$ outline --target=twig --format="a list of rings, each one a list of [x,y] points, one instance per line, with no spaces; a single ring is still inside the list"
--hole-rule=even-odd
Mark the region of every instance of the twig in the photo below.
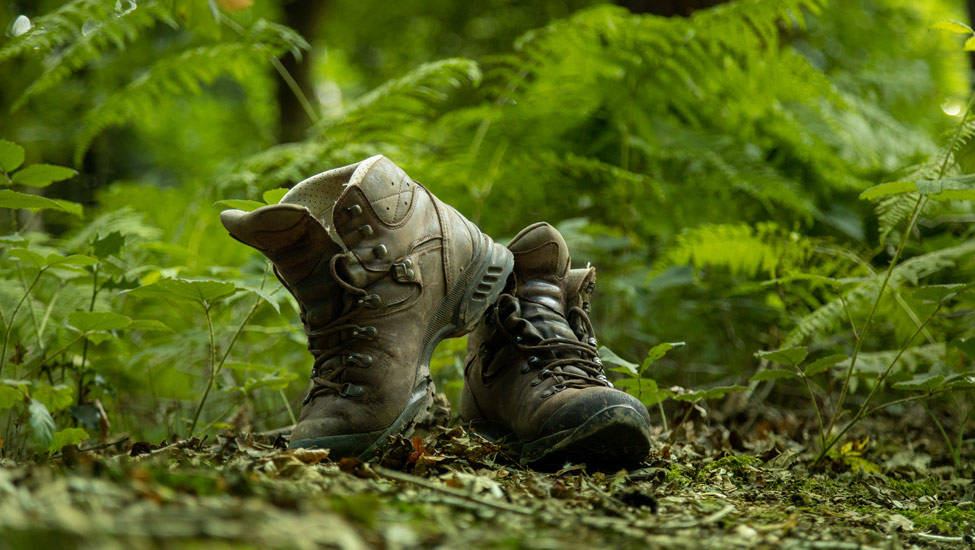
[[[482,497],[457,489],[429,481],[424,478],[374,465],[369,468],[378,475],[385,478],[411,484],[472,502],[481,506],[532,517],[535,513],[533,509]]]

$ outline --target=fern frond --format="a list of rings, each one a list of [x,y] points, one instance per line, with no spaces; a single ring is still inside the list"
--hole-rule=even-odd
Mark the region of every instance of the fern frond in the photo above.
[[[45,70],[13,104],[12,110],[19,109],[30,99],[50,89],[107,52],[111,48],[121,49],[161,21],[173,27],[177,26],[167,10],[157,2],[149,1],[130,11],[118,13],[109,2],[90,2],[86,0],[77,0],[51,15],[54,20],[61,21],[62,25],[44,33],[38,40],[31,39],[32,33],[25,34],[26,44],[20,47],[16,42],[0,50],[0,62],[5,58],[5,51],[11,56],[23,53],[23,49],[40,40],[45,42],[45,48],[38,47],[40,51],[56,49],[48,52],[44,64]],[[66,8],[72,8],[58,18],[53,16]],[[38,19],[38,26],[44,25],[45,16]],[[85,15],[84,21],[79,23],[78,15]]]
[[[276,57],[286,51],[307,45],[301,37],[286,27],[260,21],[247,36],[248,40],[195,47],[157,61],[142,74],[91,111],[85,115],[83,128],[76,145],[74,160],[78,165],[94,138],[107,128],[123,124],[134,119],[152,117],[161,102],[176,96],[188,94],[199,94],[205,85],[212,84],[219,76],[228,75],[238,80],[243,80],[257,67],[263,66],[268,57]]]
[[[453,90],[467,86],[475,86],[480,82],[481,72],[477,63],[471,59],[451,58],[422,65],[402,77],[387,82],[363,96],[344,109],[340,115],[323,122],[317,130],[328,139],[337,139],[345,143],[357,141],[385,140],[396,137],[389,134],[390,127],[409,128],[423,128],[416,122],[430,119],[438,113],[438,105],[445,101]],[[414,137],[422,137],[422,131]]]
[[[788,235],[773,223],[762,223],[754,227],[742,224],[730,225],[705,225],[691,229],[678,236],[676,245],[665,253],[655,269],[658,273],[673,265],[693,265],[697,267],[718,267],[727,269],[734,275],[743,275],[753,279],[761,273],[774,277],[780,268],[800,265],[809,257],[812,247],[808,240],[794,234]]]
[[[787,339],[785,346],[793,346],[800,345],[808,339],[832,333],[847,322],[844,304],[851,309],[873,302],[882,284],[884,273],[881,272],[866,282],[858,285],[844,295],[843,300],[837,298],[825,304],[799,320]],[[894,267],[888,286],[888,292],[903,285],[916,286],[920,280],[942,270],[954,267],[959,260],[970,258],[975,249],[974,242],[931,252],[911,258]]]

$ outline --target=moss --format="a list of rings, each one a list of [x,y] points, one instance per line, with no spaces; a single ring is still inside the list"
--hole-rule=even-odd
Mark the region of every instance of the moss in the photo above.
[[[732,455],[723,457],[708,464],[706,468],[710,470],[721,468],[737,473],[742,471],[745,467],[754,467],[761,464],[761,460],[755,457],[746,455]]]
[[[975,521],[975,511],[961,510],[955,506],[945,504],[929,510],[907,510],[898,512],[912,520],[916,529],[924,531],[934,531],[941,534],[954,535],[961,535],[967,525]]]
[[[666,472],[665,481],[674,483],[680,486],[686,485],[691,483],[692,479],[688,474],[688,469],[675,465],[674,465]]]
[[[924,496],[934,496],[939,494],[938,481],[930,478],[918,481],[909,481],[893,479],[888,479],[888,485],[897,490],[907,497],[916,498]]]

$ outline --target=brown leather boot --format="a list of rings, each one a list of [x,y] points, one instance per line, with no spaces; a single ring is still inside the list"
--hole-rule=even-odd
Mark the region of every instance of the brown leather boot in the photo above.
[[[508,246],[515,258],[513,283],[469,336],[461,416],[474,430],[490,439],[507,441],[524,464],[559,465],[567,461],[614,467],[636,464],[646,457],[650,448],[649,417],[646,408],[636,398],[612,387],[606,378],[597,355],[596,339],[587,312],[595,280],[595,268],[570,269],[570,257],[564,239],[552,226],[540,222],[521,231]]]
[[[444,338],[465,334],[498,297],[513,266],[512,253],[479,231],[476,226],[416,182],[387,158],[376,156],[361,162],[319,174],[296,185],[280,202],[248,213],[237,210],[224,211],[220,218],[233,237],[261,251],[273,262],[277,276],[297,300],[314,361],[309,394],[291,438],[290,448],[331,448],[333,457],[357,456],[366,460],[394,434],[409,432],[419,415],[431,404],[434,391],[428,363],[435,347]]]

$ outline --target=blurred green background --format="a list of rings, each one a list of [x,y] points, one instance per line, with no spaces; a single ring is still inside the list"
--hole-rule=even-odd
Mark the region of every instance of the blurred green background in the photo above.
[[[856,198],[866,187],[935,168],[968,97],[972,71],[961,36],[929,28],[938,20],[968,21],[967,3],[951,0],[769,1],[708,2],[643,0],[607,4],[587,1],[303,0],[160,0],[6,1],[0,6],[0,26],[8,31],[0,45],[0,137],[24,146],[28,162],[74,166],[78,176],[31,192],[84,204],[84,218],[53,211],[0,210],[4,241],[0,303],[12,342],[4,376],[68,385],[76,408],[100,400],[117,430],[155,439],[183,433],[207,384],[209,336],[202,308],[143,296],[127,290],[168,277],[225,280],[256,290],[266,275],[264,257],[229,238],[219,222],[220,199],[260,200],[263,192],[291,185],[315,173],[382,153],[502,242],[530,223],[545,219],[563,230],[578,266],[590,262],[600,269],[592,316],[602,343],[627,360],[638,362],[655,343],[686,341],[649,373],[663,385],[697,387],[742,382],[757,368],[753,353],[790,342],[809,344],[813,353],[849,352],[855,342],[843,312],[836,313],[837,289],[810,276],[866,281],[887,265],[905,219],[904,205],[892,200],[876,206]],[[217,357],[232,348],[199,424],[271,429],[290,422],[285,401],[297,412],[311,365],[294,305],[271,276],[264,286],[281,312],[242,290],[212,309]],[[64,253],[89,253],[92,242],[118,231],[126,242],[102,272],[104,288],[91,301],[91,270],[40,278],[19,316],[10,318],[33,272],[7,253],[12,246]],[[934,321],[908,359],[907,373],[969,365],[949,343],[972,334],[971,303],[961,302],[954,315]],[[948,200],[926,207],[908,257],[956,247],[970,238],[971,205]],[[864,369],[915,330],[917,303],[895,292],[881,302],[879,328],[865,348]],[[162,321],[174,332],[128,329],[75,345],[67,316],[89,308]],[[438,382],[454,398],[462,378],[463,340],[443,343],[433,362]],[[972,280],[971,254],[959,252],[906,283]],[[853,316],[862,320],[872,300],[865,295],[848,301]],[[799,390],[783,384],[769,399],[789,402]],[[68,425],[82,413],[64,408],[57,425]],[[48,362],[38,359],[68,343],[68,350]]]

